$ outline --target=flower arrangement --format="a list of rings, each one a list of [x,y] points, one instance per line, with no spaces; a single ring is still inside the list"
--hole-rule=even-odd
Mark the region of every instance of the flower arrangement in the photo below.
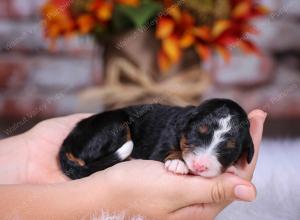
[[[210,58],[214,51],[221,54],[225,61],[229,61],[231,52],[231,48],[233,45],[240,48],[247,53],[251,52],[258,53],[256,46],[245,36],[249,33],[257,33],[257,30],[250,23],[253,18],[267,14],[267,9],[253,0],[181,0],[177,1],[171,0],[51,0],[44,5],[43,10],[45,33],[48,38],[55,40],[59,37],[67,37],[76,34],[93,36],[98,40],[104,42],[114,36],[124,32],[145,26],[149,26],[154,29],[155,36],[160,42],[160,48],[157,53],[158,65],[161,71],[167,71],[174,64],[180,60],[186,50],[193,49],[199,56],[203,60]]]

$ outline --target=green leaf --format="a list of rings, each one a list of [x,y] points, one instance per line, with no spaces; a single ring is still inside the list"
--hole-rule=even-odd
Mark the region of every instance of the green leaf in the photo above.
[[[117,33],[128,30],[133,28],[133,25],[131,21],[122,13],[116,9],[114,13],[113,12],[112,23],[111,30],[113,33],[117,32]]]
[[[163,7],[159,3],[152,0],[143,0],[139,6],[138,7],[134,7],[120,4],[116,6],[115,12],[113,13],[116,13],[116,19],[119,23],[120,26],[123,26],[120,23],[127,23],[129,20],[133,27],[140,27],[144,25],[151,19],[155,17],[161,9]]]

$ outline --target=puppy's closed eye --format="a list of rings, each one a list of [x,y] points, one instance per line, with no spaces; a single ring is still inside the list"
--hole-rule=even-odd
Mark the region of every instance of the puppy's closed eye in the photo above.
[[[203,125],[199,126],[198,130],[200,134],[208,134],[209,130],[209,127],[206,125]]]

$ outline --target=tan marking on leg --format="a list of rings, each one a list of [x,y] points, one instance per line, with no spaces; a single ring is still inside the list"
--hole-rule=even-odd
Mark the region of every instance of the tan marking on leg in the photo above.
[[[84,166],[85,164],[85,162],[81,159],[77,158],[71,153],[66,153],[67,158],[72,161],[76,163],[81,166]]]
[[[131,132],[129,127],[127,124],[126,131],[126,136],[127,134],[126,138],[127,136],[127,141],[130,141],[131,139]]]
[[[179,150],[173,150],[171,151],[170,151],[168,155],[165,159],[164,161],[177,159],[182,160],[182,152]]]
[[[182,152],[183,153],[187,152],[189,149],[190,148],[184,135],[182,135],[180,141],[180,148]]]
[[[127,122],[123,122],[125,123],[122,123],[121,128],[126,130],[126,140],[129,141],[131,140],[131,132],[129,126]]]

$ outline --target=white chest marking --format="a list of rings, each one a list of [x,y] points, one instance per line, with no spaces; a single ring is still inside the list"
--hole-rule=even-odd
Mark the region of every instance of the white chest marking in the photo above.
[[[133,150],[133,147],[134,145],[132,141],[128,141],[120,147],[116,152],[117,156],[121,159],[119,160],[123,160],[129,157]]]

